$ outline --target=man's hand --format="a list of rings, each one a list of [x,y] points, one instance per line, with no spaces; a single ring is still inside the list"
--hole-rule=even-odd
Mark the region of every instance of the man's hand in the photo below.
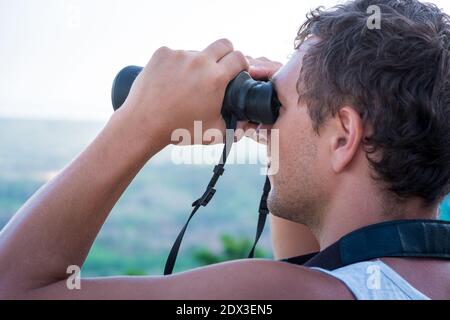
[[[194,121],[201,120],[203,130],[217,128],[224,133],[225,125],[220,113],[226,87],[229,82],[240,72],[248,69],[248,61],[242,53],[234,50],[231,41],[222,39],[213,43],[201,52],[172,50],[166,47],[162,47],[156,51],[147,65],[137,78],[131,89],[130,94],[123,107],[123,112],[135,113],[144,131],[152,130],[148,136],[155,136],[155,129],[166,145],[170,143],[170,136],[175,129],[182,128],[188,129],[192,137]]]
[[[255,59],[249,56],[246,56],[249,62],[249,74],[256,80],[270,80],[273,75],[283,66],[280,62],[272,61],[265,57],[260,57]]]

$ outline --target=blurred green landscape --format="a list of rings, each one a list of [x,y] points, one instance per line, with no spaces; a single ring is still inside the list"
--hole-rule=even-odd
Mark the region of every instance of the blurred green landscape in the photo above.
[[[170,150],[164,150],[144,167],[116,205],[96,240],[82,269],[83,276],[99,276],[129,274],[162,274],[167,255],[177,235],[190,213],[191,203],[202,194],[211,176],[213,165],[174,165],[170,160]],[[0,230],[32,194],[66,165],[91,142],[104,124],[99,122],[0,119]],[[174,271],[180,271],[226,259],[244,258],[248,253],[256,228],[259,199],[264,181],[259,165],[230,165],[218,183],[216,195],[206,208],[202,208],[193,219],[185,235]],[[260,242],[257,257],[271,257],[271,248],[267,225]],[[448,198],[441,206],[442,218],[450,219],[450,202]]]
[[[174,165],[170,160],[170,150],[164,150],[148,163],[134,180],[116,205],[96,240],[82,269],[83,276],[96,276],[130,274],[162,274],[168,252],[191,211],[191,204],[203,193],[212,173],[213,165]],[[99,122],[0,119],[0,230],[10,218],[33,193],[66,165],[92,141],[104,124]],[[229,165],[217,185],[217,193],[207,207],[200,209],[191,222],[184,237],[174,271],[181,271],[212,262],[216,259],[237,258],[236,254],[243,251],[241,258],[247,257],[256,228],[259,200],[265,177],[259,174],[260,165]],[[259,256],[271,257],[271,248],[267,227],[259,243]],[[230,238],[236,239],[237,243],[230,242]]]

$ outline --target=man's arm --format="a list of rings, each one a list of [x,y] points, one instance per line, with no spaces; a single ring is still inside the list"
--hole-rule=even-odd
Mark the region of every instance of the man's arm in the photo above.
[[[253,259],[246,259],[227,262],[196,269],[168,276],[133,276],[111,277],[81,280],[81,290],[68,290],[64,280],[54,282],[47,286],[27,291],[19,296],[21,298],[30,299],[157,299],[186,300],[184,299],[213,300],[307,299],[354,299],[346,287],[338,280],[323,273],[286,263],[267,260]],[[10,299],[11,295],[3,296]]]
[[[42,287],[67,277],[66,270],[69,265],[82,265],[96,236],[112,208],[129,183],[151,155],[156,153],[162,146],[157,143],[161,140],[157,135],[145,140],[139,132],[127,124],[137,120],[132,118],[133,114],[120,111],[114,115],[109,123],[91,145],[53,180],[41,188],[15,215],[0,234],[0,288],[10,294],[16,291],[20,293],[28,290]],[[155,126],[150,122],[148,126]]]
[[[0,233],[0,293],[13,294],[47,286],[66,278],[68,265],[82,265],[97,234],[115,203],[137,173],[152,156],[170,143],[171,132],[178,128],[187,128],[192,134],[193,120],[203,120],[203,128],[225,128],[219,112],[226,85],[233,77],[248,66],[245,57],[239,52],[234,51],[230,41],[220,39],[201,52],[174,51],[164,47],[158,50],[136,80],[129,97],[120,110],[115,113],[100,134],[83,153],[79,156],[54,179],[43,187],[27,201]]]
[[[270,223],[271,235],[273,251],[275,259],[284,259],[307,254],[319,251],[319,246],[315,237],[307,226],[284,219],[270,214]]]

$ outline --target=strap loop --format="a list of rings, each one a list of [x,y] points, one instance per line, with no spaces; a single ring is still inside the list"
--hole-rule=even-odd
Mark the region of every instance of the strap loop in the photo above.
[[[205,192],[202,197],[193,202],[192,206],[194,207],[198,205],[205,206],[208,204],[214,195],[216,191],[214,188],[208,188]]]

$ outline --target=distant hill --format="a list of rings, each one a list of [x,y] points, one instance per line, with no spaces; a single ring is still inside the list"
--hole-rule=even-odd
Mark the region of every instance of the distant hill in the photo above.
[[[151,166],[145,166],[119,201],[100,233],[91,251],[83,269],[83,275],[108,275],[132,273],[143,273],[160,274],[171,246],[190,211],[192,202],[202,194],[210,178],[212,171],[212,165],[175,165],[170,162],[170,150],[165,150],[151,161]],[[0,228],[4,226],[17,209],[44,183],[58,172],[88,144],[102,128],[103,123],[89,122],[0,119]],[[201,209],[191,223],[185,236],[175,270],[182,270],[199,265],[194,253],[200,248],[206,248],[215,252],[221,249],[220,235],[227,234],[240,239],[245,238],[253,240],[257,221],[257,211],[264,178],[260,173],[260,165],[229,165],[217,186],[217,194],[208,206]],[[270,255],[271,250],[267,227],[259,246]],[[443,217],[450,219],[450,200],[442,205]]]

